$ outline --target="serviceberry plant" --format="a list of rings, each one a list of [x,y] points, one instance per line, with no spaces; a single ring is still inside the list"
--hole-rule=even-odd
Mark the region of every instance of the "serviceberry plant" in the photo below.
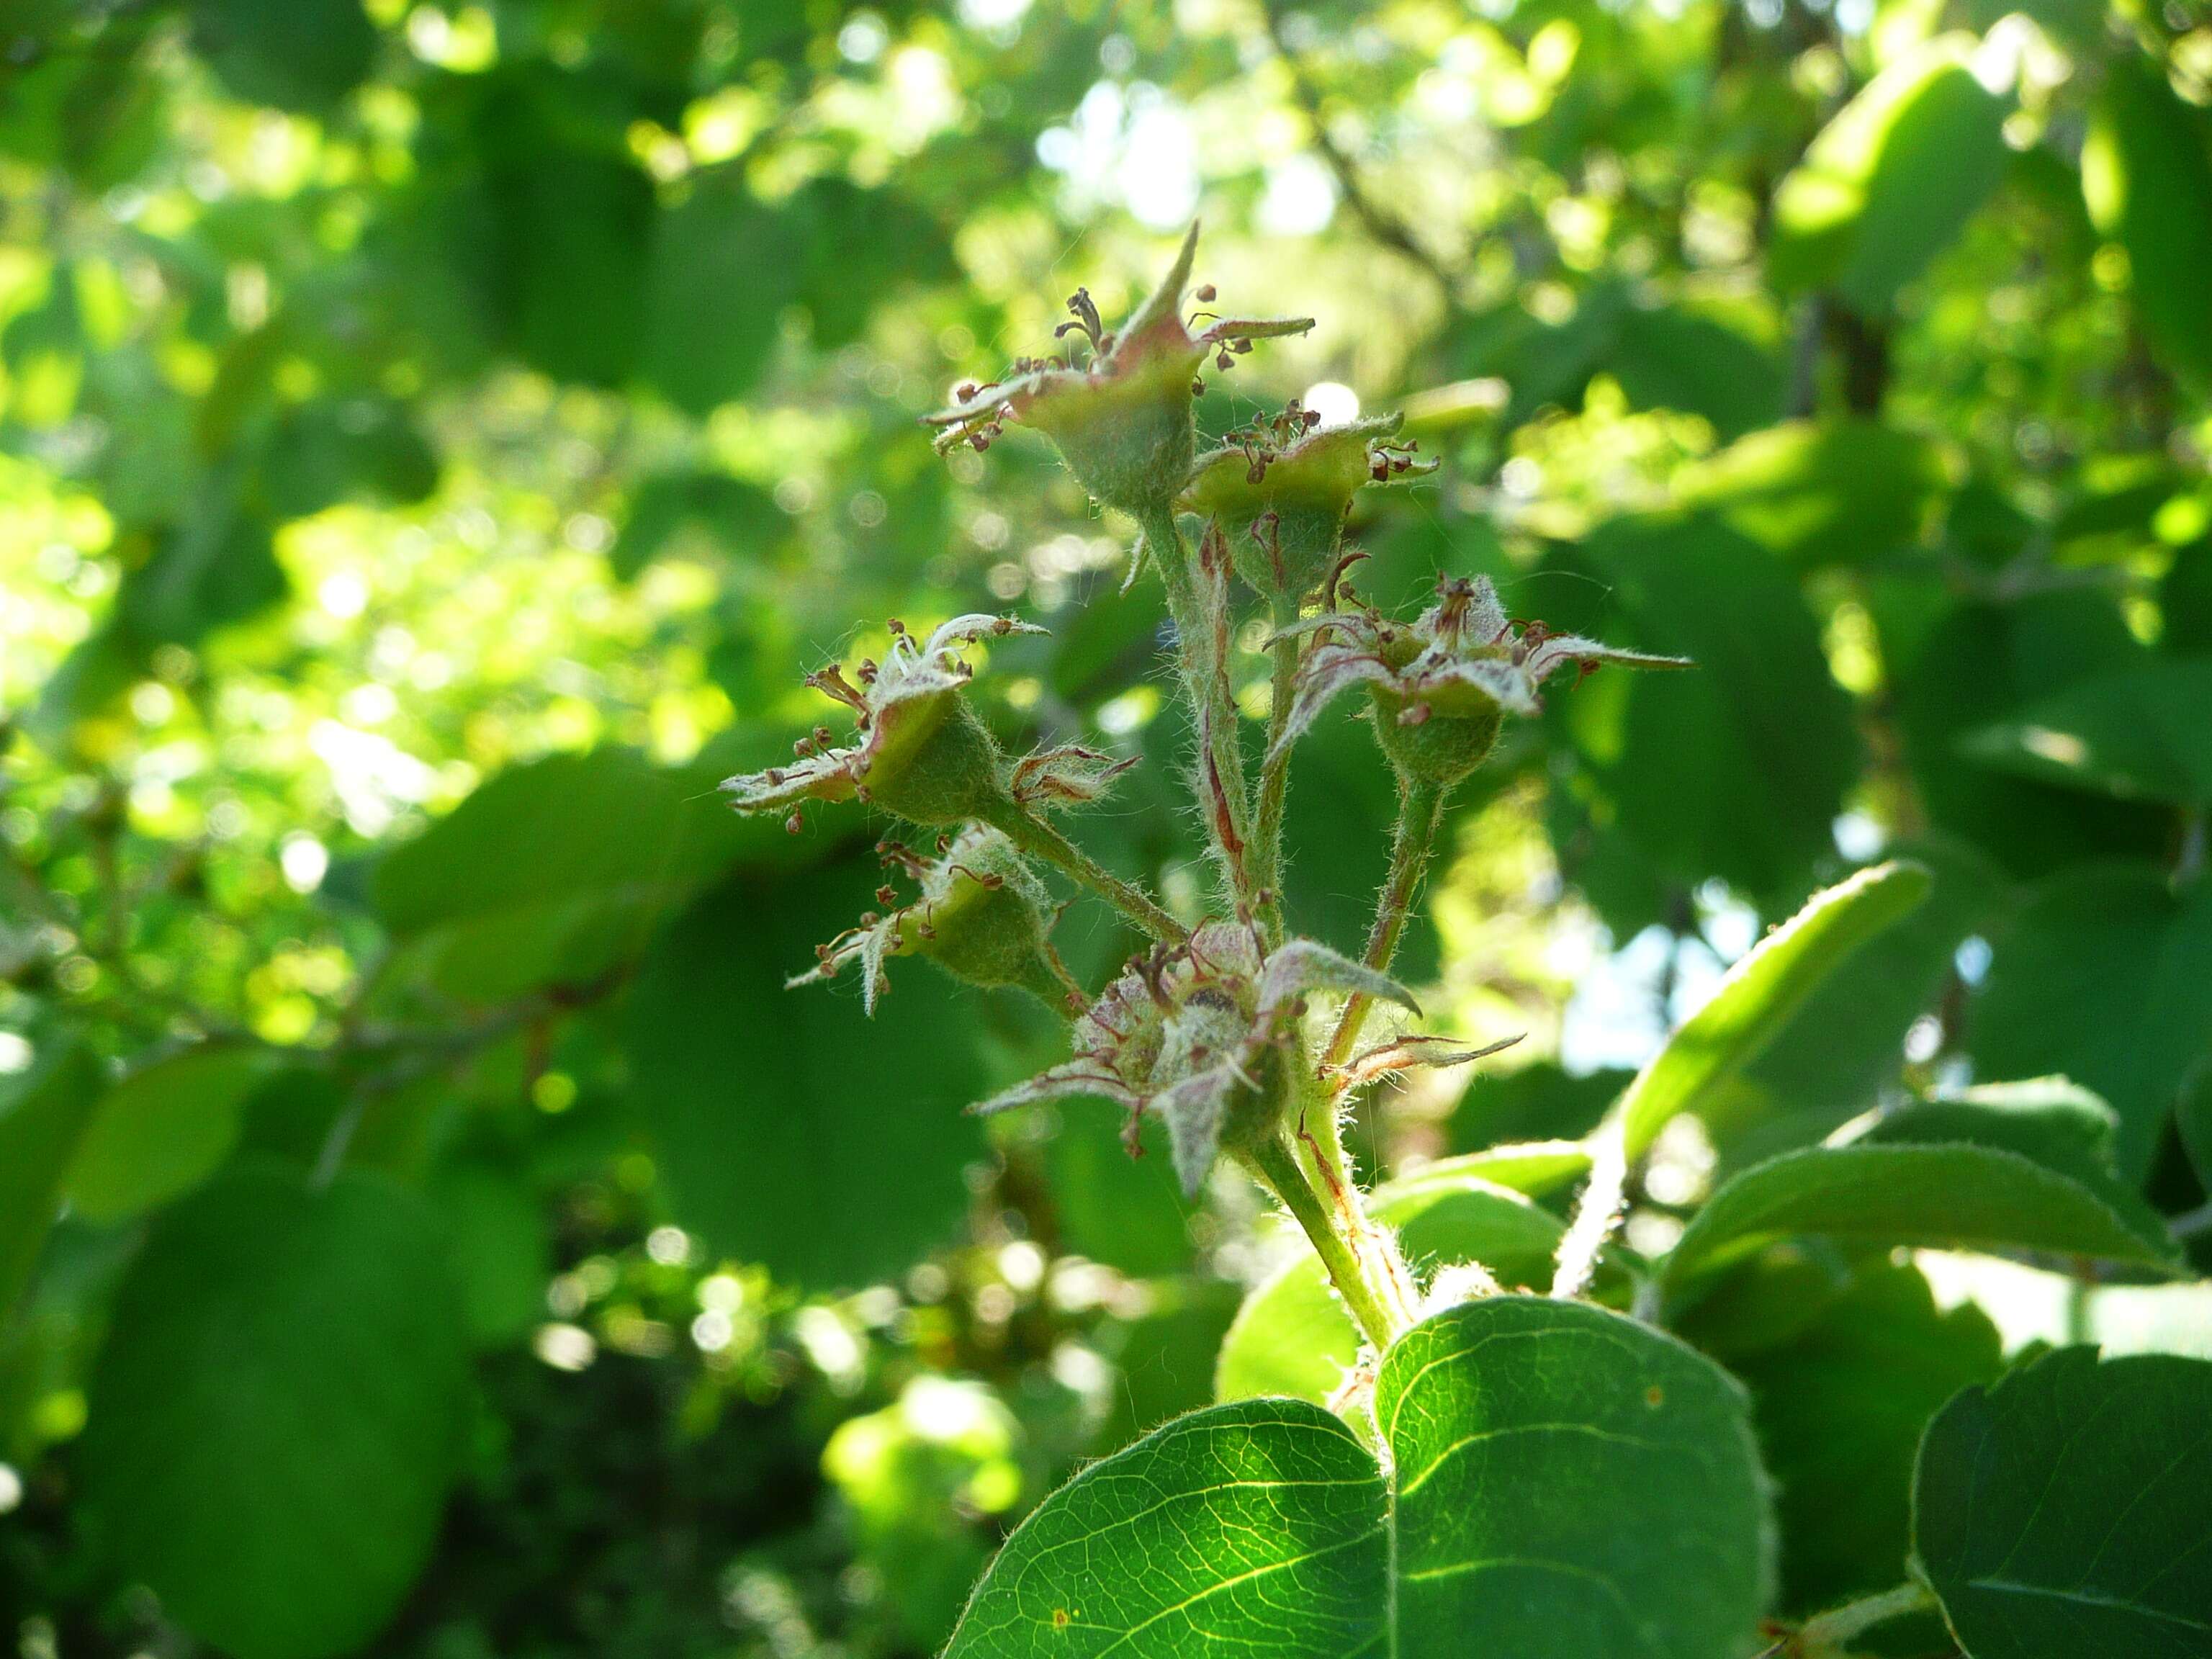
[[[1443,576],[1418,615],[1395,616],[1357,597],[1346,528],[1361,491],[1419,482],[1435,470],[1393,416],[1330,426],[1297,403],[1202,445],[1194,416],[1204,375],[1314,320],[1223,318],[1192,278],[1195,225],[1161,284],[1116,328],[1079,289],[1055,356],[1024,359],[930,417],[940,447],[987,450],[1012,424],[1042,433],[1079,484],[1133,532],[1128,579],[1164,584],[1190,751],[1185,782],[1209,850],[1212,887],[1182,909],[1107,870],[1056,821],[1103,798],[1132,761],[1077,744],[1009,754],[968,700],[974,649],[1035,628],[1009,617],[963,615],[921,637],[893,621],[884,655],[809,679],[850,714],[850,738],[817,728],[788,763],[724,784],[738,811],[799,816],[809,803],[860,802],[921,832],[929,851],[885,841],[884,862],[904,877],[792,984],[856,973],[872,1012],[896,957],[921,956],[969,985],[1023,989],[1070,1022],[1070,1057],[972,1108],[989,1115],[1074,1096],[1118,1103],[1132,1156],[1146,1120],[1161,1121],[1182,1191],[1194,1198],[1224,1158],[1273,1197],[1306,1249],[1252,1293],[1223,1348],[1218,1406],[1178,1419],[1073,1480],[1015,1532],[975,1592],[949,1650],[954,1656],[1263,1654],[1695,1659],[1844,1653],[1866,1632],[1940,1610],[1965,1648],[1996,1559],[2026,1559],[2021,1593],[2068,1596],[2084,1631],[2203,1606],[2203,1571],[2151,1543],[2182,1588],[2086,1589],[2037,1575],[2038,1518],[1969,1499],[1990,1455],[2062,1495],[2093,1529],[2108,1505],[2044,1431],[2051,1413],[2122,1395],[2175,1419],[2212,1407],[2211,1367],[2063,1354],[1950,1404],[1931,1426],[1916,1473],[1917,1530],[1905,1581],[1794,1626],[1763,1623],[1775,1590],[1772,1498],[1742,1388],[1713,1357],[1757,1353],[1792,1283],[1771,1248],[1800,1234],[1831,1239],[1850,1274],[1881,1271],[1850,1251],[1972,1242],[2142,1276],[2177,1271],[2175,1239],[2107,1170],[2112,1115],[2079,1091],[2041,1084],[1908,1102],[1831,1141],[1739,1171],[1648,1255],[1620,1238],[1642,1171],[1674,1123],[1711,1105],[1847,956],[1921,902],[1928,872],[1904,861],[1859,871],[1755,946],[1583,1140],[1498,1148],[1376,1185],[1349,1154],[1346,1121],[1361,1091],[1414,1068],[1462,1066],[1497,1051],[1420,1030],[1417,999],[1391,972],[1455,793],[1490,759],[1505,721],[1537,715],[1549,683],[1605,670],[1694,667],[1510,616],[1489,579]],[[1388,871],[1358,957],[1300,933],[1284,899],[1285,813],[1300,739],[1342,698],[1356,699],[1397,784]],[[1082,984],[1054,947],[1055,876],[1113,905],[1147,944],[1102,988]],[[1239,681],[1265,678],[1265,732],[1240,712]]]

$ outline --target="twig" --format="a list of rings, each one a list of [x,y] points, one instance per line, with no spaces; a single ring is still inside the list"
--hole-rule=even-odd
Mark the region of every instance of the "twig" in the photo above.
[[[1321,94],[1302,62],[1285,39],[1274,0],[1263,0],[1261,10],[1270,42],[1289,76],[1293,97],[1313,130],[1314,145],[1336,180],[1343,199],[1374,240],[1400,252],[1424,269],[1449,295],[1457,288],[1457,276],[1418,240],[1408,226],[1373,198],[1365,187],[1354,161],[1331,137],[1322,112]]]

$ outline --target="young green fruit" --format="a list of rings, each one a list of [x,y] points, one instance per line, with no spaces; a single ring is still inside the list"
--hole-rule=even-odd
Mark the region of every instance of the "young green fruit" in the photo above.
[[[1436,462],[1417,460],[1409,447],[1391,442],[1404,417],[1393,415],[1323,428],[1317,415],[1293,400],[1283,414],[1235,434],[1197,461],[1184,504],[1224,526],[1239,577],[1261,594],[1295,605],[1323,586],[1337,562],[1344,521],[1358,491],[1369,484],[1408,482],[1433,471]]]
[[[1255,931],[1243,923],[1216,922],[1202,927],[1180,947],[1160,947],[1132,963],[1077,1024],[1073,1058],[974,1107],[987,1114],[1054,1098],[1092,1095],[1116,1101],[1131,1113],[1126,1136],[1133,1154],[1143,1116],[1152,1112],[1167,1122],[1175,1167],[1186,1194],[1194,1194],[1220,1150],[1243,1151],[1279,1130],[1282,1115],[1297,1094],[1285,1075],[1308,991],[1324,989],[1376,996],[1413,1008],[1411,995],[1392,980],[1310,940],[1297,939],[1266,953]]]
[[[1066,302],[1075,320],[1061,325],[1060,334],[1079,333],[1088,342],[1088,361],[1079,368],[1069,358],[1019,359],[1006,380],[963,386],[951,407],[923,418],[945,429],[937,442],[941,450],[963,442],[983,450],[1011,418],[1031,425],[1051,439],[1075,477],[1097,501],[1146,521],[1169,510],[1189,478],[1195,446],[1193,411],[1196,372],[1210,352],[1224,369],[1257,338],[1305,332],[1314,319],[1226,319],[1194,334],[1180,313],[1195,252],[1198,226],[1194,222],[1167,276],[1117,331],[1107,331],[1086,289]]]
[[[886,866],[902,869],[918,884],[918,898],[884,914],[864,915],[859,926],[817,949],[817,966],[787,981],[791,986],[829,981],[854,963],[860,968],[864,1006],[870,1015],[888,982],[884,963],[890,957],[915,955],[927,958],[957,979],[983,988],[1023,988],[1054,1007],[1063,1005],[1073,987],[1048,939],[1057,912],[1042,883],[1003,834],[978,823],[942,842],[934,858],[925,859],[895,842],[880,848]],[[895,895],[888,885],[878,896],[887,905]]]
[[[958,653],[979,639],[1044,631],[1008,617],[971,613],[944,623],[922,643],[894,622],[891,647],[881,664],[866,660],[856,672],[856,684],[834,665],[808,677],[808,683],[854,711],[855,742],[831,747],[826,729],[801,742],[792,765],[731,777],[720,785],[739,812],[790,811],[795,830],[798,807],[806,800],[861,800],[919,825],[947,828],[1003,811],[1011,799],[998,745],[964,696],[972,670]]]
[[[1378,740],[1403,783],[1447,790],[1476,770],[1495,746],[1505,714],[1532,715],[1540,709],[1539,689],[1551,675],[1571,663],[1584,673],[1606,662],[1653,668],[1688,667],[1688,659],[1620,650],[1582,636],[1553,634],[1540,623],[1517,625],[1508,618],[1488,578],[1438,579],[1438,602],[1411,623],[1395,623],[1354,600],[1297,627],[1319,635],[1300,667],[1295,696],[1278,745],[1295,741],[1340,693],[1358,686],[1369,690]]]

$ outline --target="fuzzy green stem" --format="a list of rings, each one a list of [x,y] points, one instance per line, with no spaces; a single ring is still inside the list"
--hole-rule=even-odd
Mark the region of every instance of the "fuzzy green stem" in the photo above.
[[[1394,1285],[1364,1262],[1352,1235],[1364,1219],[1317,1189],[1287,1139],[1270,1133],[1244,1154],[1254,1173],[1276,1196],[1309,1237],[1334,1286],[1368,1342],[1379,1352],[1385,1351],[1406,1324]]]
[[[1146,545],[1162,575],[1170,616],[1177,632],[1177,660],[1199,744],[1200,790],[1206,827],[1234,902],[1256,912],[1249,806],[1240,735],[1240,719],[1230,686],[1226,659],[1217,635],[1218,618],[1209,616],[1193,572],[1190,553],[1171,507],[1164,507],[1139,520]]]
[[[1285,910],[1282,890],[1282,842],[1289,774],[1290,746],[1280,742],[1294,696],[1301,647],[1297,639],[1280,636],[1297,621],[1297,600],[1278,595],[1272,603],[1272,620],[1278,636],[1273,647],[1273,672],[1267,753],[1262,769],[1254,834],[1253,878],[1261,901],[1261,920],[1270,948],[1281,945],[1285,933]]]
[[[1808,1656],[1838,1653],[1867,1631],[1895,1618],[1935,1607],[1937,1602],[1932,1592],[1918,1582],[1910,1582],[1889,1590],[1863,1597],[1813,1618],[1801,1626],[1797,1637],[1798,1650]]]
[[[1406,788],[1395,834],[1389,869],[1363,956],[1364,963],[1379,972],[1388,970],[1429,866],[1443,803],[1443,791],[1432,784],[1413,783]],[[1347,1000],[1322,1059],[1323,1072],[1343,1064],[1356,1046],[1373,999],[1356,992]]]
[[[1104,898],[1141,929],[1165,944],[1179,944],[1188,937],[1188,929],[1141,890],[1114,875],[1039,816],[1011,803],[1002,811],[993,813],[988,821],[1007,836],[1018,848],[1053,866],[1079,884]]]

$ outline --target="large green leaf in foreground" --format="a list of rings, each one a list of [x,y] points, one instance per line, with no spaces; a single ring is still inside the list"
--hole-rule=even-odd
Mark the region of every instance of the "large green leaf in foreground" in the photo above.
[[[1765,1492],[1741,1389],[1708,1361],[1668,1335],[1589,1304],[1504,1296],[1460,1306],[1415,1327],[1386,1356],[1376,1390],[1376,1419],[1389,1446],[1395,1489],[1351,1431],[1310,1403],[1262,1400],[1218,1406],[1180,1419],[1071,1481],[1014,1533],[972,1597],[947,1659],[1169,1659],[1388,1655],[1413,1659],[1492,1653],[1519,1659],[1723,1659],[1748,1651],[1771,1573]]]
[[[1279,1394],[1324,1404],[1337,1389],[1358,1355],[1360,1337],[1331,1288],[1317,1256],[1307,1249],[1248,1295],[1220,1347],[1215,1367],[1215,1395],[1222,1401]],[[1370,1202],[1376,1218],[1398,1229],[1407,1262],[1420,1272],[1458,1263],[1480,1262],[1507,1286],[1547,1283],[1562,1223],[1522,1194],[1471,1176],[1438,1180],[1423,1176],[1377,1189]]]
[[[1916,1547],[1921,1566],[1964,1650],[1974,1659],[2194,1659],[2212,1653],[2212,1364],[2167,1356],[2138,1356],[2100,1362],[2094,1349],[2071,1348],[2050,1354],[1986,1388],[1962,1392],[1930,1423],[1917,1459],[1914,1495]]]
[[[64,1177],[99,1095],[100,1076],[98,1064],[86,1050],[59,1047],[24,1077],[9,1079],[0,1088],[0,1335],[4,1334],[18,1299],[29,1281],[58,1205]]]
[[[1014,1533],[971,1598],[946,1659],[1085,1658],[1110,1653],[1144,1656],[1232,1652],[1289,1659],[1341,1659],[1382,1650],[1382,1588],[1387,1569],[1384,1482],[1375,1461],[1347,1427],[1318,1407],[1292,1401],[1261,1400],[1215,1407],[1179,1419],[1070,1480]]]
[[[396,1610],[431,1549],[465,1424],[468,1379],[459,1310],[434,1217],[404,1189],[348,1175],[319,1193],[280,1166],[247,1164],[212,1182],[157,1220],[117,1297],[112,1334],[93,1382],[82,1463],[85,1498],[120,1567],[155,1590],[172,1618],[237,1659],[315,1659],[360,1648]]]

